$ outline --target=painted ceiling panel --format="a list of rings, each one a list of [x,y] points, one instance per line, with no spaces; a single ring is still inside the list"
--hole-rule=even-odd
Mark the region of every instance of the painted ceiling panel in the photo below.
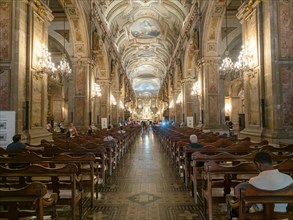
[[[185,19],[192,5],[192,0],[117,0],[113,1],[99,0],[99,4],[113,37],[116,38],[115,42],[119,52],[122,54],[122,64],[132,84],[134,91],[139,95],[148,94],[157,95],[167,70],[171,57],[180,34],[181,29]]]

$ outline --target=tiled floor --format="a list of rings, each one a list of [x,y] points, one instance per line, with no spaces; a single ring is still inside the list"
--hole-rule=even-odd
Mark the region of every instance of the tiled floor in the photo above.
[[[93,209],[86,209],[84,215],[83,219],[88,220],[95,220],[99,219],[106,220],[192,220],[194,219],[199,220],[204,219],[200,215],[191,195],[189,190],[185,186],[181,177],[179,177],[174,169],[174,165],[170,162],[159,142],[158,138],[150,131],[140,135],[136,140],[131,148],[120,162],[118,166],[115,170],[112,176],[108,177],[105,187],[100,187],[100,196],[95,202]],[[218,216],[215,220],[223,219]]]

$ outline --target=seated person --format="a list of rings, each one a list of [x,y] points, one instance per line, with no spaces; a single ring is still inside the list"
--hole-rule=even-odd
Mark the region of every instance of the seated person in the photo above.
[[[58,122],[54,122],[54,132],[59,133],[61,132],[61,130],[57,123]]]
[[[266,190],[277,190],[282,189],[288,186],[293,182],[292,177],[286,174],[279,172],[279,170],[274,168],[272,164],[272,160],[271,156],[267,152],[263,151],[256,153],[254,160],[255,165],[259,171],[260,172],[258,176],[254,177],[253,177],[247,182],[250,184],[259,189]],[[287,204],[275,204],[274,211],[279,212],[287,212]],[[262,204],[256,204],[252,205],[254,206],[248,207],[250,213],[251,212],[262,211],[263,207]],[[237,191],[239,191],[239,187],[238,189],[236,185],[235,192],[236,190],[236,198],[239,194]],[[235,215],[237,215],[237,209],[233,209],[232,212]],[[234,203],[235,205],[235,201],[234,199]]]
[[[59,129],[60,127],[61,133],[63,133],[65,132],[64,122],[62,119],[58,125]]]
[[[198,139],[197,135],[193,134],[191,135],[190,136],[190,141],[191,143],[187,146],[190,146],[192,148],[201,148],[204,146],[198,143]],[[187,157],[191,157],[192,153],[187,153]],[[201,166],[205,163],[201,162],[197,165]]]
[[[190,141],[191,143],[189,145],[190,147],[195,148],[201,148],[204,146],[200,144],[199,145],[197,135],[193,134],[191,135],[190,136]]]
[[[120,126],[120,130],[116,133],[123,133],[124,135],[125,131],[123,130],[123,126]]]
[[[28,146],[20,141],[21,139],[21,135],[19,134],[15,134],[17,135],[14,135],[12,139],[13,139],[13,142],[8,145],[6,149],[9,152],[18,152],[23,150],[34,151],[44,151],[44,147],[38,147]]]
[[[110,135],[107,136],[103,138],[105,139],[103,139],[104,141],[111,142],[112,143],[112,147],[116,147],[118,145],[116,143],[118,142],[117,139],[114,138]]]
[[[52,132],[52,127],[50,122],[48,122],[46,126],[47,130],[50,132]]]
[[[68,136],[72,138],[79,135],[76,128],[73,123],[70,123],[69,127],[68,128],[68,132],[66,133],[70,134]]]
[[[92,130],[92,131],[96,132],[94,131],[98,131],[98,128],[93,124],[91,124],[90,127]]]
[[[21,139],[21,135],[19,134],[17,134],[13,136],[13,142],[8,145],[6,149],[9,153],[13,153],[22,152],[23,150],[34,151],[44,151],[44,147],[37,147],[29,146],[25,144],[20,141]],[[13,163],[8,165],[10,166],[8,167],[13,168],[23,168],[29,164],[17,163]],[[12,156],[13,158],[13,155],[9,155]]]

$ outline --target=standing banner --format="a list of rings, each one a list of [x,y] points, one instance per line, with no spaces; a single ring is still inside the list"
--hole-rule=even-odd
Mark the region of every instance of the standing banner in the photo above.
[[[187,127],[193,128],[193,117],[187,117]]]
[[[8,144],[9,144],[12,142],[12,138],[15,134],[15,114],[16,116],[15,111],[0,111],[0,147],[6,148]]]
[[[107,118],[101,118],[101,128],[103,129],[107,129]]]

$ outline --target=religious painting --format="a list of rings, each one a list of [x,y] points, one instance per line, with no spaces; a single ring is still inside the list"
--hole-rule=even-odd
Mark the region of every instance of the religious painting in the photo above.
[[[143,39],[152,38],[159,36],[161,32],[160,33],[160,28],[157,22],[151,19],[147,18],[143,18],[138,20],[131,26],[131,33],[133,36],[134,37]]]
[[[76,97],[75,100],[75,120],[77,123],[77,125],[82,125],[83,121],[84,123],[85,117],[85,113],[84,108],[85,102],[83,97]]]
[[[138,57],[151,57],[155,55],[153,51],[147,50],[142,50],[138,52]]]
[[[149,72],[154,71],[154,67],[149,65],[142,65],[138,67],[137,70],[139,72]]]

